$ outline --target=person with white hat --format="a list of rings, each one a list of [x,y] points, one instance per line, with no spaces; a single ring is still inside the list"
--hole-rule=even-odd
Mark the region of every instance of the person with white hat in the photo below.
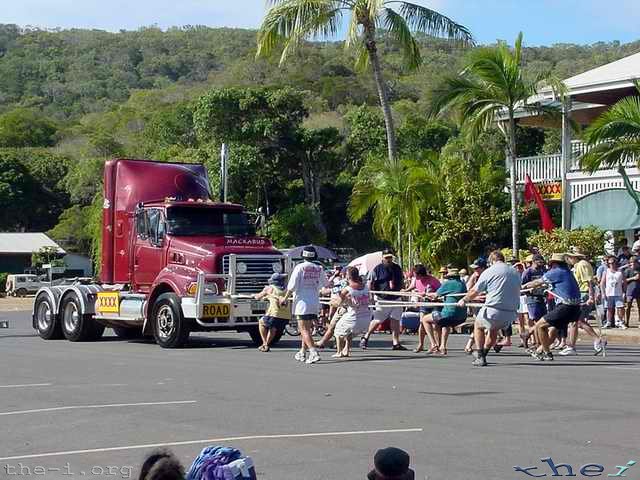
[[[524,285],[525,289],[537,288],[547,286],[550,293],[555,297],[556,307],[542,317],[534,326],[540,345],[532,355],[537,360],[554,361],[551,351],[551,345],[556,337],[559,329],[567,328],[569,324],[577,321],[581,311],[581,302],[579,286],[568,266],[565,254],[554,253],[549,260],[550,269],[540,278]]]
[[[281,301],[281,305],[285,305],[289,297],[293,294],[293,314],[298,323],[299,330],[301,334],[301,348],[293,357],[298,361],[313,364],[320,360],[312,335],[313,322],[318,320],[320,309],[320,290],[328,285],[328,279],[322,265],[313,262],[317,259],[317,251],[312,245],[303,248],[302,254],[303,262],[295,266],[290,276],[286,291]],[[307,359],[307,351],[310,353]]]
[[[369,277],[369,291],[400,292],[404,286],[404,276],[401,268],[398,264],[394,262],[394,252],[388,248],[382,251],[382,262],[374,268]],[[364,350],[368,348],[368,343],[370,336],[380,324],[388,320],[392,333],[393,350],[407,350],[400,342],[400,321],[403,310],[401,306],[385,305],[377,304],[373,314],[373,318],[367,332],[362,337],[360,343],[360,347]],[[375,294],[376,301],[381,300],[393,301],[398,299],[398,295],[380,294]]]

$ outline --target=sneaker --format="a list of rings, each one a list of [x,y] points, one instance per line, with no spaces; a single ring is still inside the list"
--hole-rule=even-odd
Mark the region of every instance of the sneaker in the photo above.
[[[395,351],[406,351],[407,349],[407,348],[400,344],[395,344],[397,345],[393,345],[392,350]]]
[[[559,355],[564,356],[577,355],[577,353],[574,347],[568,346],[566,346],[563,350],[559,352]]]
[[[603,349],[603,340],[601,339],[597,339],[593,341],[593,346],[595,354],[596,355],[602,353]]]
[[[301,362],[305,362],[306,358],[306,354],[303,350],[299,350],[294,356],[294,359],[297,361]]]
[[[535,351],[531,354],[532,358],[542,361],[544,360],[544,353],[542,352]]]
[[[472,353],[474,353],[475,359],[472,363],[473,366],[479,367],[483,367],[487,366],[486,356],[481,353],[482,352],[476,351]]]
[[[543,353],[542,356],[543,357],[542,360],[547,361],[553,361],[554,359],[553,353],[549,352],[547,353]]]
[[[617,325],[617,328],[620,328],[622,330],[626,330],[628,328],[624,323],[622,324]]]
[[[321,360],[319,354],[316,352],[318,351],[314,351],[310,352],[309,356],[306,360],[307,365],[308,364],[312,364],[317,362]]]
[[[602,326],[602,329],[609,329],[614,328],[614,325],[609,323],[607,323]]]
[[[366,350],[368,346],[368,340],[367,338],[363,336],[360,340],[360,347],[362,350]]]

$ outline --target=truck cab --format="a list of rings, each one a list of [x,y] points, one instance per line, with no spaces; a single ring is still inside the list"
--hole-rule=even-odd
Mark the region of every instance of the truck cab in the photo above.
[[[256,235],[254,227],[241,205],[213,201],[210,196],[206,171],[202,165],[169,163],[134,160],[113,160],[105,165],[105,197],[103,214],[101,281],[43,288],[37,293],[34,308],[34,327],[43,338],[63,336],[70,340],[90,340],[100,336],[106,326],[112,327],[119,336],[129,338],[141,335],[153,336],[162,347],[171,348],[184,345],[191,331],[237,330],[249,332],[254,342],[259,342],[258,318],[265,313],[266,303],[253,300],[253,295],[261,291],[272,274],[288,271],[288,265],[283,255],[274,248],[270,240]]]

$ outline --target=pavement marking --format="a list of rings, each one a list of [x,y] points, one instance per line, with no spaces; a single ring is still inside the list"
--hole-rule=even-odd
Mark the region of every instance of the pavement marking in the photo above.
[[[113,408],[135,406],[156,406],[161,405],[184,404],[192,404],[198,402],[194,400],[190,400],[188,401],[179,401],[157,402],[126,403],[122,404],[91,405],[69,406],[38,409],[4,412],[0,412],[0,416],[5,416],[26,414],[59,411],[83,409]]]
[[[35,387],[39,387],[52,386],[52,384],[50,383],[41,383],[39,384],[27,384],[7,385],[0,385],[0,388],[20,388]]]
[[[237,441],[250,440],[278,439],[299,438],[311,438],[345,436],[367,435],[399,433],[418,433],[424,430],[421,428],[409,428],[407,429],[375,430],[354,431],[289,434],[261,435],[232,437],[185,441],[151,444],[122,446],[70,451],[55,452],[5,457],[0,457],[0,461],[5,461],[23,459],[29,459],[80,454],[87,454],[139,449],[147,449],[163,447],[171,447],[200,444]]]

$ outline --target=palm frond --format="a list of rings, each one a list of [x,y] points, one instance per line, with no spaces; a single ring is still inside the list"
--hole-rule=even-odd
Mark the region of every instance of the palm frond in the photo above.
[[[462,25],[457,23],[448,17],[428,8],[408,2],[400,1],[389,1],[384,4],[400,4],[399,13],[405,20],[410,29],[433,36],[444,36],[451,40],[458,41],[465,45],[473,45],[474,41],[471,33],[467,28]]]
[[[592,173],[604,166],[612,168],[625,164],[629,160],[633,158],[640,161],[640,139],[619,139],[601,143],[594,146],[580,158],[580,164],[582,168]]]
[[[257,40],[258,46],[256,57],[269,56],[279,44],[284,43],[284,48],[280,61],[283,62],[291,51],[295,50],[304,39],[319,37],[330,38],[338,34],[343,12],[343,8],[340,1],[332,0],[281,0],[267,12],[259,31]]]
[[[588,144],[594,144],[611,139],[627,137],[636,137],[640,138],[640,96],[635,96],[622,99],[596,119],[585,132],[585,139]]]
[[[422,59],[419,46],[414,38],[410,29],[406,21],[401,15],[390,8],[384,8],[384,14],[381,18],[384,27],[389,33],[392,38],[403,48],[404,54],[404,61],[408,68],[413,70],[419,67],[422,63]]]

